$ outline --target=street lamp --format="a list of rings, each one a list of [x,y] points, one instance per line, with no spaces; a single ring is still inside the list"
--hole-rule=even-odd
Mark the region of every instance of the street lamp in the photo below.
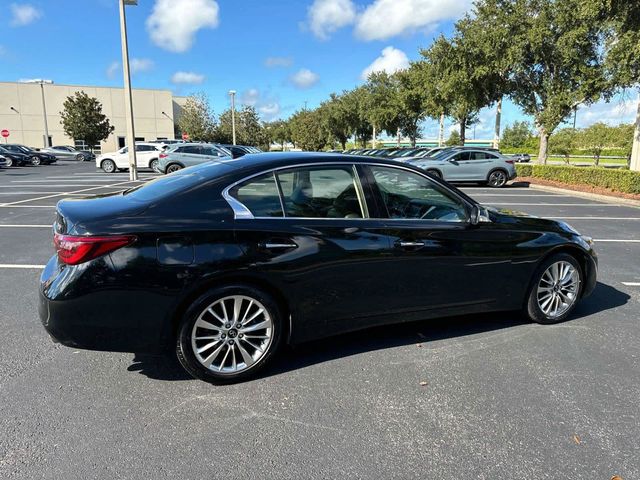
[[[44,84],[53,84],[53,80],[36,79],[32,80],[28,80],[23,83],[28,83],[39,84],[41,88],[41,93],[43,113],[44,129],[44,146],[45,148],[50,146],[49,141],[49,137],[47,116],[45,99],[44,90]]]
[[[129,5],[133,6],[137,5],[137,0],[119,0],[122,55],[122,59],[124,79],[125,113],[126,117],[127,137],[130,180],[133,181],[138,180],[135,142],[135,135],[133,117],[133,104],[130,75],[128,47],[126,24],[125,5]]]
[[[235,90],[231,90],[228,92],[231,98],[231,104],[232,126],[232,140],[233,145],[236,145],[236,139],[235,118],[235,98],[236,92]]]

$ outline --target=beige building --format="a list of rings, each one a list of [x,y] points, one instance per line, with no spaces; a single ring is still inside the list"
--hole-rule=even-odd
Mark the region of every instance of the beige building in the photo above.
[[[84,145],[83,139],[73,139],[65,135],[61,123],[60,113],[63,109],[63,103],[67,97],[78,91],[83,91],[90,96],[97,98],[102,104],[103,113],[108,117],[115,130],[99,147],[104,152],[116,150],[125,145],[126,137],[125,104],[123,88],[47,84],[42,85],[34,83],[0,82],[0,130],[7,129],[10,133],[8,143],[17,143],[39,148],[45,146],[45,132],[43,102],[43,90],[50,145]],[[185,97],[174,97],[170,90],[134,89],[133,96],[135,133],[137,141],[174,138],[174,121],[180,113]]]

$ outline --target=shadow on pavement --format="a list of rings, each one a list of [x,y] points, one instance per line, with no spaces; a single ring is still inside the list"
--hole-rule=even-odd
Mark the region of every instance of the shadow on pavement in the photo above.
[[[510,328],[528,323],[519,312],[500,312],[433,319],[424,321],[377,327],[310,342],[294,347],[284,347],[275,358],[271,366],[258,375],[260,379],[332,360],[371,351],[464,336]],[[135,354],[132,365],[128,366],[129,371],[138,372],[152,379],[172,381],[193,379],[182,369],[174,355],[159,356]],[[631,299],[629,295],[599,281],[592,295],[580,303],[568,321],[609,310],[626,304]]]

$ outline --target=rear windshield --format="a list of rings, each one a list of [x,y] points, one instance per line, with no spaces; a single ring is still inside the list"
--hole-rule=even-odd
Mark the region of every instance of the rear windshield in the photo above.
[[[209,163],[205,165],[201,165],[181,170],[177,172],[158,178],[140,186],[125,191],[123,194],[134,201],[145,202],[158,200],[172,195],[198,185],[216,177],[220,176],[230,168],[229,166],[221,163]]]

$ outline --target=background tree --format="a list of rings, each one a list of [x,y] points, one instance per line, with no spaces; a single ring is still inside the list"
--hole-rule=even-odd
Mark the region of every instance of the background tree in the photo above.
[[[491,0],[481,2],[486,8],[478,9],[478,14],[489,21],[505,27],[510,31],[508,56],[512,66],[509,76],[509,90],[511,99],[528,115],[533,116],[540,138],[538,162],[543,163],[547,161],[549,136],[568,115],[580,104],[591,104],[608,92],[609,85],[606,80],[601,46],[602,32],[598,17],[600,0]]]
[[[636,127],[632,124],[622,124],[612,129],[611,135],[612,137],[612,144],[619,148],[626,157],[628,168],[630,165],[633,145],[634,133]]]
[[[216,119],[207,97],[205,93],[199,92],[188,97],[183,107],[177,123],[182,133],[187,133],[191,141],[210,141],[214,139],[217,125]]]
[[[461,145],[461,138],[459,132],[456,130],[452,130],[449,137],[445,142],[445,146],[457,146]]]
[[[364,149],[367,145],[367,141],[372,138],[372,126],[369,121],[369,116],[367,107],[370,102],[366,86],[361,86],[352,90],[344,92],[341,97],[346,114],[350,124],[350,129],[354,136],[355,141],[360,143]]]
[[[579,132],[578,142],[581,148],[586,150],[592,153],[596,167],[599,163],[600,157],[604,148],[611,145],[614,139],[613,136],[612,128],[601,122],[597,122]]]
[[[377,133],[384,131],[390,136],[395,136],[400,126],[398,95],[399,83],[396,78],[383,71],[371,73],[364,88],[367,90],[366,101],[366,115],[369,123],[376,128]]]
[[[565,128],[559,130],[550,137],[549,144],[549,148],[552,154],[563,155],[565,163],[569,164],[569,159],[572,152],[576,147],[578,134],[576,130],[572,128]]]
[[[416,140],[420,133],[420,123],[429,116],[434,118],[439,116],[441,109],[436,98],[439,92],[435,90],[437,84],[432,77],[433,73],[431,65],[426,62],[412,63],[408,69],[399,71],[393,75],[398,81],[397,94],[398,122],[401,133],[409,138],[414,148],[416,144]]]
[[[293,114],[290,119],[291,133],[292,139],[299,148],[308,151],[321,151],[327,143],[328,138],[330,134],[325,128],[319,113],[315,110],[300,110]]]
[[[241,145],[260,146],[264,146],[268,141],[264,127],[255,108],[251,106],[245,106],[235,113],[236,143]],[[231,109],[226,109],[220,116],[218,124],[214,134],[213,139],[217,142],[230,145],[233,141],[233,133]]]
[[[532,135],[528,122],[524,121],[517,121],[505,128],[500,144],[502,148],[525,148],[530,142]]]
[[[115,127],[111,125],[109,120],[102,112],[102,105],[96,98],[88,96],[84,91],[79,91],[65,100],[63,106],[63,111],[60,112],[63,129],[66,135],[76,140],[84,140],[87,145],[92,148],[107,138],[113,132]]]
[[[346,103],[343,97],[331,92],[329,100],[323,102],[319,108],[319,114],[322,119],[324,128],[329,132],[333,139],[340,143],[343,150],[346,150],[346,142],[351,135],[354,124],[353,113]]]
[[[270,143],[277,143],[281,145],[281,150],[284,151],[287,143],[291,141],[291,137],[290,130],[287,120],[275,120],[265,124],[265,131]]]

